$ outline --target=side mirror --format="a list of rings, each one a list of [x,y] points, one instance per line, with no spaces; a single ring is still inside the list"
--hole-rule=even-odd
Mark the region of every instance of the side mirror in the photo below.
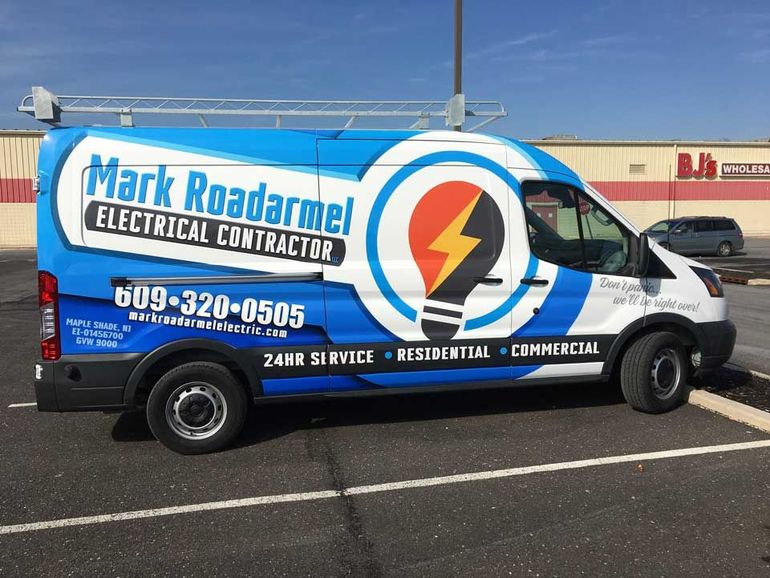
[[[639,239],[638,252],[637,273],[640,278],[646,276],[649,267],[650,255],[651,250],[647,233],[641,233]]]
[[[678,235],[683,233],[685,231],[682,229],[676,229],[672,231],[673,234]]]

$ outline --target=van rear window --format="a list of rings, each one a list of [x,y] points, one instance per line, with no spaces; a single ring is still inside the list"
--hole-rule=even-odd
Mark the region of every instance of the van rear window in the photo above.
[[[735,226],[732,221],[725,219],[721,219],[723,220],[718,220],[714,221],[715,230],[725,231],[728,230],[735,230]]]

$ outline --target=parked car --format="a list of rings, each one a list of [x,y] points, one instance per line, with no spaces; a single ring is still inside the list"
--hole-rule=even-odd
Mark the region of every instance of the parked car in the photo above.
[[[683,217],[674,219],[663,220],[646,229],[647,234],[663,247],[674,252],[682,254],[709,254],[714,253],[725,258],[744,247],[743,234],[735,219],[724,217]]]

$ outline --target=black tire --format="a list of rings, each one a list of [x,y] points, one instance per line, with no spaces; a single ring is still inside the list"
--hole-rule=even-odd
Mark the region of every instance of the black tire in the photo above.
[[[673,409],[683,402],[689,370],[684,348],[678,336],[669,332],[654,332],[643,336],[630,345],[622,359],[620,375],[621,388],[625,399],[634,409],[648,413],[662,413]]]
[[[722,241],[718,246],[717,251],[717,255],[724,257],[728,257],[732,255],[733,251],[732,244],[728,241]]]
[[[175,452],[188,455],[214,452],[225,448],[231,444],[243,429],[248,409],[248,399],[245,389],[228,369],[221,365],[209,362],[193,362],[181,365],[169,371],[158,380],[149,395],[146,409],[148,424],[156,439]]]

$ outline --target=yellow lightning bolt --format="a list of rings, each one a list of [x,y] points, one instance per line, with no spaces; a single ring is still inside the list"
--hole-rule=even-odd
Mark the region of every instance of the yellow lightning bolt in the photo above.
[[[444,253],[447,257],[435,281],[426,295],[429,295],[436,290],[478,244],[481,239],[464,235],[462,231],[466,224],[481,195],[480,191],[465,208],[428,247],[431,250]]]

